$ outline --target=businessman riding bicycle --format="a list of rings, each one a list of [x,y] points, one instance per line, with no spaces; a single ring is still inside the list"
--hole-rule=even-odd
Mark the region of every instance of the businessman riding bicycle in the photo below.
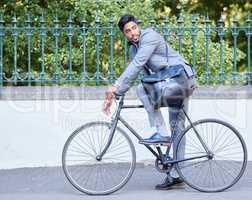
[[[192,94],[195,87],[195,73],[191,66],[187,62],[180,54],[171,48],[169,44],[165,41],[164,37],[151,28],[141,29],[135,17],[131,15],[127,14],[121,17],[118,23],[119,28],[127,39],[130,45],[130,62],[126,69],[110,88],[107,90],[103,108],[103,111],[108,114],[114,98],[115,98],[114,93],[123,94],[127,92],[137,78],[139,73],[143,72],[145,76],[137,88],[137,95],[147,112],[150,125],[150,131],[152,131],[152,136],[149,138],[143,139],[139,142],[142,144],[169,144],[173,138],[177,137],[185,127],[185,116],[181,109],[181,105],[183,105],[186,112],[188,109],[189,96]],[[172,170],[166,177],[163,183],[156,185],[156,189],[168,189],[177,184],[184,183],[175,170]],[[160,108],[162,106],[169,106],[169,121],[171,133],[171,137],[170,137],[163,117]],[[184,145],[181,145],[180,153],[181,153],[182,158],[184,153]],[[168,98],[170,105],[165,104]]]

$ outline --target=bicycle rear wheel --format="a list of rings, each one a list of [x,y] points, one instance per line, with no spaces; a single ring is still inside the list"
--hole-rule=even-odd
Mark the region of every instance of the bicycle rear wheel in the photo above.
[[[179,174],[190,187],[203,192],[219,192],[229,188],[235,184],[242,176],[245,170],[247,162],[247,152],[245,143],[238,131],[228,123],[214,119],[205,119],[193,123],[194,128],[190,126],[186,129],[177,141],[176,154],[176,159],[185,159],[194,157],[207,155],[207,154],[194,129],[196,129],[200,137],[212,154],[211,156],[194,159],[180,162],[175,165]],[[184,153],[183,150],[183,145],[184,147]]]
[[[125,132],[117,126],[111,143],[107,151],[104,155],[101,160],[97,160],[95,157],[101,153],[107,143],[109,138],[111,125],[105,122],[93,122],[82,126],[71,134],[65,144],[62,155],[62,162],[64,173],[71,184],[80,191],[92,195],[103,195],[112,193],[123,187],[128,181],[132,175],[135,168],[136,159],[135,150],[131,140]]]

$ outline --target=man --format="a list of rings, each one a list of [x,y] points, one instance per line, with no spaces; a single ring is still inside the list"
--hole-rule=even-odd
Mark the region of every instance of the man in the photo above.
[[[145,75],[159,72],[160,70],[165,69],[180,69],[181,73],[177,78],[172,79],[170,91],[176,90],[172,85],[180,86],[180,83],[185,85],[191,88],[194,78],[194,73],[192,69],[180,55],[169,46],[161,35],[151,28],[144,29],[140,29],[137,21],[134,16],[128,14],[121,17],[118,23],[120,29],[131,45],[130,48],[130,57],[131,61],[128,66],[119,78],[115,81],[114,85],[110,87],[106,93],[103,110],[106,114],[110,112],[110,107],[113,101],[114,93],[124,94],[131,87],[141,71],[143,71]],[[137,87],[137,95],[147,111],[151,129],[154,130],[152,137],[141,140],[140,143],[145,144],[169,143],[170,139],[163,117],[160,110],[155,108],[142,84]],[[169,119],[172,137],[176,137],[184,129],[185,117],[181,109],[174,107],[169,109]],[[168,189],[173,185],[181,183],[182,181],[174,171],[168,174],[164,182],[156,186],[156,189]],[[184,109],[187,110],[188,106],[188,98],[183,98]],[[175,70],[175,74],[179,70]]]

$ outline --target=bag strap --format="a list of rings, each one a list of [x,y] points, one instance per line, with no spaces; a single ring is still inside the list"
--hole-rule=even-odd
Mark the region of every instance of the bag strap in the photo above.
[[[168,44],[166,42],[166,52],[167,62],[167,64],[169,59],[168,58]]]
[[[147,65],[149,64],[145,64],[144,69],[148,75],[151,75],[152,73],[150,70],[149,66]],[[165,44],[166,48],[166,52],[167,64],[169,59],[168,56],[168,45],[165,41],[166,46]],[[161,70],[162,70],[162,69],[161,68]]]
[[[147,74],[147,75],[151,75],[152,74],[148,65],[146,63],[144,66],[144,69]]]

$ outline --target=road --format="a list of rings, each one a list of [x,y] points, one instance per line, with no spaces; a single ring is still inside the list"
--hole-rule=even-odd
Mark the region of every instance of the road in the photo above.
[[[154,186],[162,181],[164,175],[156,171],[153,165],[142,165],[137,167],[131,179],[124,188],[108,196],[90,196],[79,192],[70,185],[65,177],[61,168],[59,167],[24,168],[4,170],[0,170],[0,200],[69,200],[95,200],[99,199],[106,200],[144,200],[157,200],[161,199],[185,200],[200,200],[204,199],[213,200],[240,200],[238,199],[247,200],[252,198],[252,164],[251,160],[248,164],[246,172],[240,181],[230,189],[219,193],[202,193],[194,190],[186,186],[182,186],[166,191],[159,191],[154,189]]]

